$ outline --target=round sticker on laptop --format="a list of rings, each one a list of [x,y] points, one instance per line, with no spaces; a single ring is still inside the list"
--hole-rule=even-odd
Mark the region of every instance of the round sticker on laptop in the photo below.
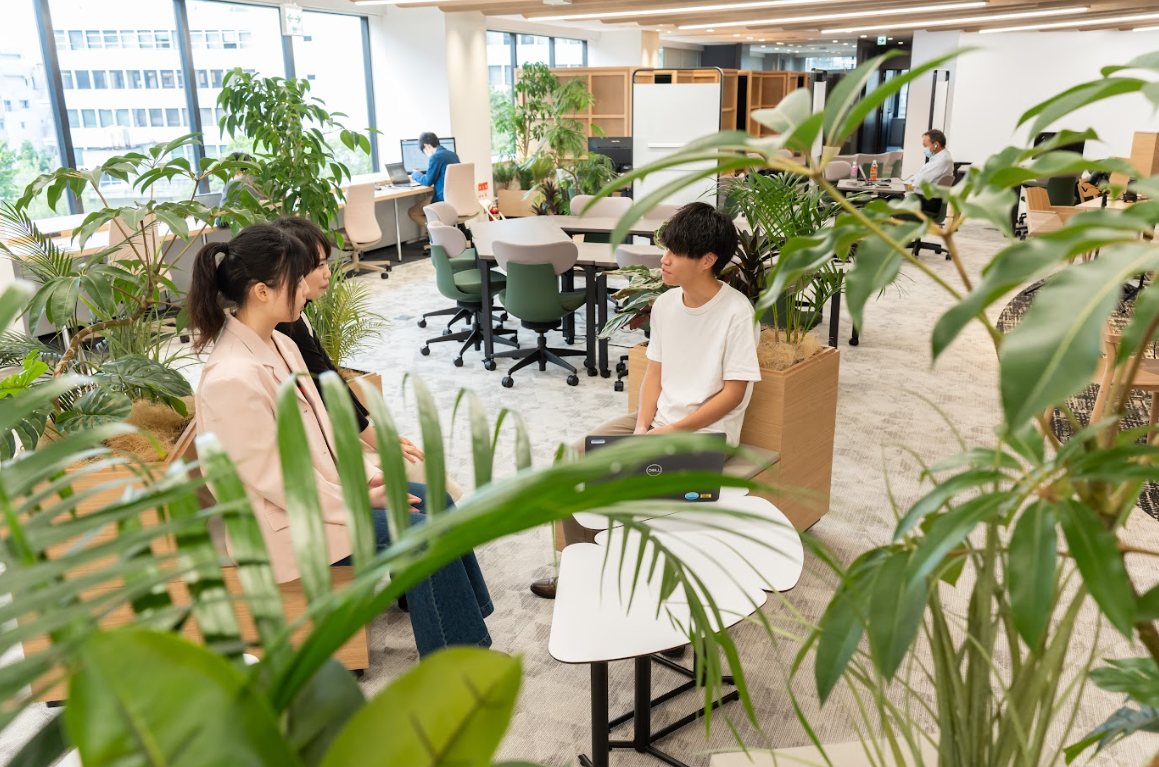
[[[690,491],[685,494],[685,499],[690,501],[694,500],[698,500],[701,495],[697,492]]]

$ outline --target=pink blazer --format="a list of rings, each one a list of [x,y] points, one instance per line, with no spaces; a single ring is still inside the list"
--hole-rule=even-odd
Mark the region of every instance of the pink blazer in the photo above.
[[[276,400],[279,387],[285,377],[279,357],[247,326],[230,316],[209,356],[196,393],[196,417],[198,434],[214,433],[236,465],[259,521],[278,583],[294,580],[300,577],[291,540],[276,437]],[[337,562],[351,554],[341,489],[334,454],[333,435],[325,406],[313,383],[302,378],[296,394],[314,465],[314,476],[321,503],[330,561]],[[308,372],[295,342],[275,330],[273,340],[287,364],[294,372]],[[369,461],[366,465],[368,479],[380,473]]]

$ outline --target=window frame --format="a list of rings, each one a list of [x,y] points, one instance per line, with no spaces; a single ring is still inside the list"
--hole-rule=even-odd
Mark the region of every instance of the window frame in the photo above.
[[[578,42],[582,44],[582,52],[581,63],[574,68],[588,67],[588,40],[581,38],[577,38],[543,35],[488,28],[485,32],[504,35],[511,50],[510,74],[507,80],[507,85],[512,101],[514,101],[514,72],[521,68],[522,63],[519,53],[520,37],[544,38],[548,40],[549,61],[547,65],[551,68],[556,68],[556,45],[559,40]],[[570,64],[563,68],[572,68]]]

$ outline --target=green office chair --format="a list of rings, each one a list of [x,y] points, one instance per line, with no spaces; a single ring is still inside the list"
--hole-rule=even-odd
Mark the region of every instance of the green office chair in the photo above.
[[[931,242],[923,242],[920,238],[914,241],[911,251],[914,256],[919,256],[922,250],[930,250],[938,254],[945,253],[946,260],[951,260],[951,255],[941,245]],[[944,197],[939,200],[939,208],[931,218],[939,225],[944,224],[948,213],[949,197]],[[935,186],[940,187],[951,187],[954,182],[954,175],[948,174],[939,180]]]
[[[463,354],[470,348],[480,349],[483,339],[482,322],[493,322],[492,307],[483,307],[481,295],[483,278],[477,268],[457,270],[452,265],[448,252],[462,252],[464,239],[462,234],[455,226],[433,225],[429,228],[431,239],[431,258],[435,267],[437,288],[444,297],[456,301],[457,310],[466,313],[472,320],[471,328],[454,333],[445,332],[442,336],[428,340],[419,352],[424,356],[430,355],[429,345],[433,343],[463,341],[459,354],[453,361],[456,367],[463,366]],[[518,347],[518,342],[502,336],[506,334],[516,334],[516,330],[499,327],[493,330],[493,342]],[[502,289],[506,283],[505,276],[488,269],[493,290]]]
[[[442,249],[450,262],[452,269],[457,272],[476,268],[476,251],[472,248],[467,248],[467,243],[464,236],[461,240],[457,238],[447,240],[447,245]],[[456,306],[424,313],[417,323],[418,327],[423,328],[427,327],[427,318],[438,316],[452,316],[451,320],[447,323],[445,332],[449,333],[452,326],[457,322],[471,318],[470,312]],[[441,220],[437,206],[444,203],[436,203],[432,205],[423,206],[428,224],[428,233],[432,227],[445,225],[445,221]]]
[[[586,351],[548,348],[546,332],[559,328],[564,317],[574,312],[585,303],[585,291],[560,291],[559,276],[573,268],[578,256],[577,246],[571,241],[555,242],[536,245],[520,245],[497,241],[493,245],[499,266],[507,272],[507,287],[499,294],[501,302],[509,314],[521,320],[522,326],[538,334],[538,342],[536,348],[501,352],[494,357],[508,357],[519,360],[502,380],[503,387],[510,388],[514,385],[513,373],[536,362],[541,371],[546,371],[548,361],[569,371],[567,385],[576,386],[579,382],[576,368],[562,358],[569,356],[586,356]]]

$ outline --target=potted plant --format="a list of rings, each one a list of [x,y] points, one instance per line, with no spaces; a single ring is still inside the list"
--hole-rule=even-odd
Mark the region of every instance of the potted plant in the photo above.
[[[656,490],[679,487],[681,480],[664,478],[646,488],[628,478],[593,485],[613,464],[630,466],[648,459],[638,446],[617,446],[575,462],[533,469],[525,429],[515,415],[518,474],[492,481],[492,433],[480,400],[465,391],[460,400],[470,412],[476,483],[489,491],[473,494],[454,510],[430,509],[426,525],[409,527],[406,494],[391,494],[389,516],[398,533],[390,547],[375,553],[370,536],[354,536],[354,580],[332,591],[323,539],[305,534],[295,549],[304,573],[313,568],[320,577],[306,584],[308,608],[294,620],[268,606],[280,604],[256,517],[228,457],[210,434],[197,440],[201,479],[191,478],[188,465],[179,464],[153,485],[121,480],[118,497],[84,515],[74,515],[73,475],[59,473],[76,457],[95,451],[99,463],[112,460],[100,440],[128,426],[109,424],[63,437],[50,455],[30,451],[35,460],[0,463],[0,491],[12,511],[3,520],[4,555],[0,589],[10,595],[5,619],[20,618],[19,626],[0,635],[4,652],[31,636],[49,633],[51,640],[42,652],[11,660],[0,679],[5,726],[30,702],[27,693],[62,680],[69,688],[67,715],[52,719],[14,758],[16,763],[47,767],[74,746],[87,767],[130,761],[299,765],[394,764],[434,747],[446,758],[469,764],[488,764],[510,720],[519,686],[520,659],[479,649],[457,648],[434,654],[369,701],[352,677],[329,658],[348,638],[409,589],[449,561],[490,540],[537,526],[574,512],[617,504],[616,522],[652,541],[646,506],[635,503]],[[658,564],[666,580],[685,590],[694,609],[689,633],[702,657],[707,697],[721,684],[720,649],[736,654],[727,633],[713,632],[715,605],[694,587],[693,575],[674,554]],[[338,445],[338,466],[344,488],[365,486],[356,422],[345,388],[335,375],[324,374],[322,384]],[[294,392],[282,390],[277,441],[287,476],[311,470]],[[205,530],[208,519],[221,519],[247,569],[236,595],[226,591],[222,564]],[[382,398],[368,397],[389,484],[403,475],[404,459]],[[428,389],[414,382],[428,465],[441,472],[444,453],[438,415]],[[0,425],[22,418],[76,382],[60,380],[0,401]],[[317,497],[291,481],[285,491],[299,510],[289,524],[305,528],[317,520]],[[49,519],[27,519],[41,511],[35,488],[52,479],[62,488],[62,500]],[[0,325],[17,315],[27,294],[19,287],[0,293]],[[367,491],[350,493],[351,529],[371,524]],[[701,435],[664,436],[673,450],[703,449],[708,443]],[[103,525],[121,531],[101,542],[103,558],[94,559],[86,536]],[[258,632],[247,643],[234,610],[246,608],[258,617]],[[208,482],[217,501],[202,505],[197,489]],[[731,668],[747,704],[742,668],[735,662]],[[84,577],[61,579],[59,574],[84,568]],[[387,745],[368,733],[391,730]],[[196,623],[195,641],[178,635]],[[549,507],[535,501],[547,492],[554,501]],[[244,662],[248,652],[262,655],[252,666]],[[107,627],[114,615],[123,627]],[[724,484],[749,484],[725,477]]]
[[[801,531],[808,528],[827,512],[830,491],[840,352],[823,344],[810,330],[818,323],[825,305],[842,287],[843,270],[831,263],[820,264],[787,285],[770,305],[762,302],[780,267],[782,250],[792,239],[811,236],[833,219],[839,208],[821,192],[787,178],[753,173],[742,179],[729,180],[725,208],[732,216],[743,215],[750,229],[739,233],[738,250],[720,278],[752,300],[764,326],[758,350],[763,379],[754,384],[741,437],[742,443],[780,453],[780,460],[760,480],[766,484],[792,488],[792,492],[766,494]],[[605,337],[618,328],[642,326],[656,297],[667,289],[657,271],[634,267],[623,271],[630,275],[629,286],[615,296],[624,302],[604,330]],[[635,410],[639,385],[647,365],[644,347],[640,344],[629,352],[629,410]]]
[[[1016,241],[1008,214],[1024,181],[1047,176],[1100,171],[1128,178],[1139,173],[1122,159],[1090,159],[1061,147],[1098,138],[1094,131],[1062,131],[1038,146],[1012,146],[971,167],[953,188],[922,187],[924,196],[948,199],[952,213],[941,225],[927,218],[911,201],[877,201],[859,208],[825,177],[826,164],[866,117],[897,92],[958,55],[953,53],[927,61],[858,98],[863,86],[892,54],[872,59],[841,80],[820,113],[814,113],[809,94],[795,91],[774,110],[757,111],[752,116],[777,135],[757,141],[735,131],[706,137],[681,150],[699,160],[715,160],[720,170],[761,169],[797,175],[823,190],[843,208],[831,227],[789,241],[757,307],[772,305],[788,285],[858,246],[845,286],[850,311],[858,325],[867,299],[898,279],[903,264],[942,288],[951,304],[931,329],[933,359],[951,355],[951,345],[967,326],[978,323],[992,342],[997,360],[1001,418],[993,438],[973,445],[957,433],[961,452],[921,468],[928,487],[915,502],[893,509],[898,519],[892,539],[844,563],[813,541],[819,560],[838,573],[838,587],[819,621],[803,623],[793,674],[807,667],[823,704],[843,685],[857,698],[856,725],[881,737],[863,741],[867,764],[929,765],[956,767],[1057,764],[1141,731],[1159,730],[1159,594],[1145,565],[1156,553],[1127,539],[1122,531],[1146,482],[1159,481],[1159,450],[1151,427],[1120,430],[1143,351],[1159,334],[1159,291],[1145,286],[1122,325],[1117,352],[1100,361],[1108,319],[1119,307],[1124,282],[1159,269],[1159,249],[1152,238],[1159,205],[1153,198],[1123,210],[1093,208],[1071,216],[1057,231]],[[1019,121],[1030,136],[1114,97],[1155,92],[1159,58],[1152,54],[1102,70],[1102,78],[1073,87],[1030,108]],[[956,236],[970,219],[988,223],[1008,239],[977,275],[966,268]],[[1074,731],[1084,691],[1091,684],[1128,696],[1128,703],[1084,738]],[[1019,288],[1046,277],[1020,324],[1004,333],[991,319],[997,304]],[[1069,400],[1089,385],[1100,363],[1106,366],[1107,406],[1101,418],[1084,424]],[[909,246],[917,237],[941,239],[954,271],[940,274],[912,254]],[[1133,644],[1138,657],[1112,661],[1098,669],[1098,634],[1115,630]],[[1159,176],[1107,190],[1159,197]],[[1065,440],[1052,429],[1052,415],[1068,423],[1075,435]],[[806,154],[804,166],[777,156],[782,147]],[[1095,261],[1075,263],[1076,257],[1095,250]],[[796,707],[802,726],[810,733],[808,717]],[[818,157],[811,152],[818,140],[826,148]]]
[[[353,369],[345,365],[352,357],[363,350],[389,326],[388,319],[371,310],[373,292],[366,283],[356,280],[340,266],[331,270],[329,286],[324,296],[307,303],[304,313],[315,331],[328,356],[340,366],[343,377],[352,382],[356,379],[364,379],[381,394],[382,382],[380,374]],[[356,385],[351,388],[357,396],[361,388]]]

